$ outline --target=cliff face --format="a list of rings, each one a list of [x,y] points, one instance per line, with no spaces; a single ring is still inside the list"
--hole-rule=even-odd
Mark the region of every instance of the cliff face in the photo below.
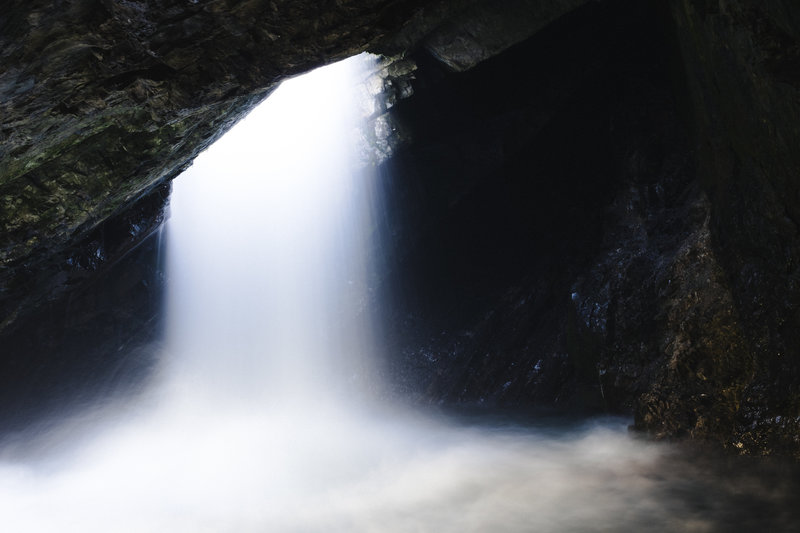
[[[798,206],[800,195],[800,53],[800,4],[786,0],[759,2],[741,0],[726,2],[675,1],[665,15],[676,47],[675,62],[681,65],[676,83],[696,150],[698,184],[707,192],[710,206],[704,261],[716,263],[711,274],[712,285],[725,289],[714,309],[683,303],[683,319],[676,324],[676,342],[685,331],[691,345],[672,357],[654,390],[643,402],[639,426],[674,432],[663,420],[671,420],[682,429],[704,436],[730,435],[727,445],[754,453],[787,451],[800,455],[800,314]]]
[[[559,407],[574,410],[631,412],[653,385],[669,351],[686,348],[670,339],[686,320],[705,335],[719,335],[722,326],[701,323],[710,313],[731,308],[727,287],[709,253],[709,201],[696,177],[692,145],[670,85],[669,50],[660,36],[659,16],[647,6],[590,4],[561,18],[533,38],[463,74],[447,73],[431,57],[419,56],[415,96],[399,103],[389,114],[411,140],[386,165],[392,223],[398,289],[389,328],[394,334],[393,375],[408,377],[401,384],[421,397],[441,402]],[[689,304],[704,308],[689,317]]]
[[[398,290],[389,329],[394,338],[390,372],[406,392],[436,403],[552,407],[583,411],[634,412],[636,427],[659,437],[691,437],[744,453],[800,454],[800,361],[798,332],[796,202],[798,121],[796,9],[784,4],[674,2],[670,7],[611,2],[584,6],[547,27],[531,39],[461,75],[443,71],[434,60],[419,55],[415,96],[397,105],[390,114],[412,142],[386,164],[395,230]]]
[[[390,194],[387,281],[404,288],[393,296],[388,329],[394,351],[388,366],[402,387],[424,399],[443,402],[551,406],[635,413],[636,426],[660,436],[692,436],[748,453],[800,453],[800,291],[798,221],[800,158],[800,8],[791,0],[673,0],[666,2],[551,0],[436,0],[265,1],[89,0],[54,2],[11,0],[0,15],[0,334],[5,339],[4,366],[19,369],[39,338],[42,366],[67,329],[92,330],[94,282],[122,278],[133,295],[146,289],[131,280],[150,280],[147,299],[131,298],[116,319],[106,313],[109,344],[98,339],[97,357],[145,336],[118,332],[127,321],[152,330],[159,283],[157,265],[130,275],[108,270],[160,225],[169,181],[285,78],[366,49],[404,58],[386,81],[400,100],[386,117],[407,140],[382,167]],[[147,263],[144,246],[129,273]]]

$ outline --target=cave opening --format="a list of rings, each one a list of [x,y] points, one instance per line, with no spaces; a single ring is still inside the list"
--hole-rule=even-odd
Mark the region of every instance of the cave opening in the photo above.
[[[479,1],[438,3],[455,15],[424,38],[405,34],[368,84],[388,99],[369,108],[367,157],[374,173],[351,182],[332,179],[352,151],[348,126],[323,127],[328,112],[341,121],[352,111],[352,90],[319,72],[288,82],[175,182],[170,227],[162,229],[171,182],[196,149],[263,94],[271,80],[337,55],[335,40],[357,41],[372,23],[346,37],[333,22],[264,33],[231,13],[260,2],[197,3],[171,7],[156,55],[133,54],[149,64],[126,70],[126,52],[159,21],[128,3],[105,3],[92,36],[133,28],[137,38],[89,48],[55,40],[41,64],[89,66],[102,80],[95,100],[60,89],[52,126],[71,128],[97,119],[95,105],[136,103],[98,142],[62,154],[23,176],[26,188],[2,182],[2,212],[45,217],[38,230],[9,220],[1,252],[18,252],[43,234],[43,251],[0,271],[0,515],[8,529],[24,531],[533,531],[793,531],[799,522],[797,466],[776,460],[730,454],[797,454],[797,247],[792,167],[796,169],[796,84],[788,73],[797,35],[788,3],[590,1]],[[104,221],[91,217],[66,250],[64,225],[47,234],[61,184],[121,179],[124,171],[163,165],[159,178]],[[9,103],[12,121],[0,131],[13,159],[33,146],[24,133],[38,131]],[[3,94],[47,87],[21,66],[0,74]],[[46,28],[47,14],[0,20],[24,44],[26,26]],[[684,436],[710,446],[708,451],[665,440],[655,444],[626,429],[634,415],[636,428],[663,439]],[[533,31],[526,7],[547,5],[564,14]],[[521,28],[532,36],[502,51],[493,46]],[[202,29],[207,62],[190,59]],[[162,52],[185,67],[148,66]],[[289,184],[265,183],[271,173],[295,176]],[[340,1],[317,6],[351,15]],[[433,9],[409,25],[437,20]],[[270,42],[267,61],[254,51]],[[245,152],[258,152],[262,159],[246,163]],[[294,175],[295,162],[312,170]]]
[[[148,365],[144,388],[118,402],[104,401],[101,409],[87,410],[28,441],[27,435],[5,442],[0,459],[0,511],[11,529],[103,531],[197,531],[201,530],[284,531],[570,531],[595,529],[598,524],[621,531],[684,530],[701,525],[712,531],[740,525],[751,510],[784,506],[790,491],[771,499],[758,496],[776,475],[755,478],[746,470],[723,471],[708,457],[673,453],[671,446],[638,440],[627,433],[628,419],[513,416],[486,409],[479,415],[443,416],[396,401],[381,378],[397,369],[370,366],[376,351],[402,348],[381,346],[383,331],[354,310],[369,311],[369,295],[393,294],[391,304],[378,302],[377,308],[438,300],[451,306],[456,286],[483,272],[485,256],[465,257],[452,240],[457,228],[481,226],[459,213],[405,258],[370,241],[398,220],[392,212],[370,219],[373,209],[395,209],[392,203],[410,197],[388,198],[370,209],[369,201],[381,196],[362,183],[333,180],[336,168],[347,164],[349,129],[338,122],[325,129],[320,110],[333,111],[336,121],[352,110],[351,78],[340,92],[336,82],[318,72],[287,84],[211,150],[225,155],[218,163],[201,155],[190,173],[176,182],[171,226],[166,231],[167,319],[158,348],[166,357]],[[377,254],[378,266],[424,263],[424,259],[462,262],[452,280],[433,277],[420,285],[417,270],[399,277],[400,289],[369,289],[387,273],[369,274],[368,260]],[[399,179],[408,160],[401,158],[371,179]],[[262,113],[269,128],[283,112],[290,120],[271,132],[255,128]],[[480,186],[464,195],[470,207],[478,196],[499,203]],[[310,174],[295,174],[283,161],[310,163]],[[259,163],[244,164],[245,145],[265,158]],[[330,357],[333,346],[357,356],[346,361]],[[287,183],[264,183],[272,172],[294,178]],[[410,320],[417,325],[439,314],[435,306],[429,315]],[[503,278],[500,274],[486,283],[493,291]],[[398,193],[395,181],[376,189]],[[444,245],[446,253],[432,253],[435,241]],[[501,241],[497,250],[512,254],[512,247]],[[432,270],[448,272],[447,264],[437,263]],[[150,251],[159,256],[158,234]],[[388,331],[389,342],[396,342],[397,331]],[[300,114],[315,108],[304,124]],[[386,319],[395,320],[397,311],[389,309]],[[742,492],[753,499],[741,506]],[[776,525],[789,517],[769,517]],[[277,360],[263,355],[284,352]],[[318,92],[303,89],[305,80]],[[326,159],[325,143],[334,147]],[[401,294],[414,286],[418,294]],[[509,262],[513,274],[521,265]]]

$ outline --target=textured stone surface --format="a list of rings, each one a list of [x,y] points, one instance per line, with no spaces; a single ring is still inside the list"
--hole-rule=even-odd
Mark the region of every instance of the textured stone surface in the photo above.
[[[601,357],[617,339],[615,331],[606,339],[608,299],[622,294],[639,305],[618,310],[630,326],[623,347],[655,334],[644,326],[651,319],[641,276],[653,276],[661,255],[674,254],[692,225],[684,199],[693,176],[687,143],[665,83],[666,67],[657,45],[646,41],[651,26],[642,25],[647,13],[628,13],[591,4],[552,25],[531,40],[463,74],[444,73],[434,60],[418,57],[417,92],[389,113],[410,133],[411,143],[387,164],[392,236],[399,287],[394,318],[396,359],[402,363],[393,371],[411,391],[436,402],[558,406],[575,409],[630,409],[635,394],[644,391],[651,374],[641,366],[657,356],[654,346],[633,362],[641,375],[636,383],[620,386],[621,394],[604,402],[599,375]]]
[[[459,2],[438,1],[418,12],[413,20],[380,46],[379,50],[394,53],[413,51],[420,47],[424,48],[452,71],[465,71],[529,37],[560,16],[587,2],[587,0],[505,0],[501,3],[490,0],[467,0]]]
[[[0,362],[0,442],[11,431],[47,423],[47,415],[68,416],[76,409],[106,403],[109,399],[134,394],[147,380],[160,357],[161,312],[164,295],[163,243],[162,232],[156,230],[163,221],[163,210],[170,188],[166,185],[140,201],[122,215],[111,217],[95,229],[66,256],[61,264],[71,263],[69,271],[58,266],[39,272],[40,276],[29,282],[39,289],[29,291],[25,305],[28,309],[24,318],[2,336],[2,358]]]
[[[14,1],[5,4],[0,24],[0,213],[0,332],[11,323],[22,309],[17,304],[31,270],[47,269],[67,245],[81,239],[106,218],[121,211],[164,182],[179,174],[192,159],[268,94],[279,80],[373,47],[402,51],[419,46],[432,32],[447,41],[462,42],[457,34],[471,35],[486,6],[479,2],[392,0],[322,2],[266,0],[222,1],[153,0],[149,1],[81,0],[73,2]],[[516,25],[531,32],[575,3],[536,0],[513,3]],[[519,39],[522,29],[498,37],[493,25],[490,53]]]
[[[55,382],[61,368],[67,381],[70,368],[109,353],[109,366],[121,364],[132,343],[115,344],[122,338],[152,338],[158,306],[129,312],[149,318],[128,321],[116,320],[137,304],[122,304],[116,311],[75,302],[105,300],[111,292],[122,302],[158,301],[150,289],[129,282],[125,295],[113,278],[147,277],[137,262],[128,268],[114,266],[161,225],[167,184],[199,153],[270,92],[279,80],[372,47],[397,47],[398,56],[387,62],[383,79],[394,98],[406,97],[414,65],[401,58],[406,49],[416,48],[454,12],[469,24],[479,3],[408,1],[349,1],[321,2],[246,0],[240,1],[145,1],[83,0],[72,2],[9,1],[0,15],[0,256],[0,328],[7,405],[19,405],[12,397],[21,390],[39,391],[25,396],[30,401],[47,389],[35,384]],[[377,121],[376,139],[385,145],[381,158],[390,152],[390,128]],[[37,378],[47,365],[48,353],[53,360],[47,379]],[[493,37],[496,46],[520,37]],[[517,21],[536,29],[542,20]],[[545,16],[556,15],[550,4]],[[447,31],[457,31],[451,20]],[[115,329],[108,339],[101,334]]]
[[[719,315],[695,326],[708,330],[703,336],[707,356],[693,363],[693,382],[708,390],[704,397],[691,396],[666,409],[694,410],[692,421],[681,429],[714,435],[730,447],[753,453],[800,453],[800,306],[800,237],[798,233],[800,186],[800,83],[800,4],[790,0],[709,2],[685,0],[672,2],[667,15],[680,60],[685,112],[693,133],[697,153],[699,181],[708,192],[711,206],[706,249],[714,256],[719,269],[713,279],[728,285],[723,305],[732,307],[725,318]],[[665,381],[659,396],[689,389],[678,374]],[[655,408],[655,418],[642,422],[643,427],[659,428],[659,419],[671,419],[662,408]],[[655,398],[648,399],[647,406],[655,405]]]
[[[19,0],[7,3],[0,18],[0,168],[0,284],[3,315],[0,330],[19,313],[15,303],[23,292],[18,288],[31,271],[43,268],[69,243],[79,240],[100,223],[179,173],[189,162],[267,94],[282,79],[363,50],[389,29],[400,25],[414,7],[412,2],[313,2],[245,0],[237,2],[215,1],[101,1],[51,2]]]
[[[670,9],[636,11],[631,4],[591,5],[553,24],[530,41],[461,75],[443,73],[420,58],[416,94],[392,112],[413,142],[390,163],[397,221],[393,229],[402,290],[393,319],[396,367],[391,371],[403,389],[425,400],[449,404],[522,405],[634,413],[636,427],[660,438],[691,437],[742,453],[798,455],[798,311],[795,279],[797,235],[792,222],[796,181],[797,94],[791,80],[794,43],[752,3],[743,23],[739,6],[730,13],[699,10],[691,2],[675,2]],[[788,5],[780,13],[783,26],[793,21]]]

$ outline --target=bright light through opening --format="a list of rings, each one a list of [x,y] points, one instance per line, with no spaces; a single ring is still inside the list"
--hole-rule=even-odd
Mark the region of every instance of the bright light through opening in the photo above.
[[[190,376],[204,389],[222,387],[251,395],[266,388],[275,399],[275,389],[281,388],[284,400],[292,390],[307,399],[311,380],[317,393],[332,382],[327,376],[348,357],[352,363],[353,351],[366,348],[369,331],[349,329],[360,339],[331,339],[340,327],[342,301],[364,298],[352,292],[365,289],[368,249],[369,207],[365,202],[370,177],[359,169],[357,148],[358,116],[357,86],[372,61],[364,55],[285,82],[261,105],[198,159],[192,168],[176,182],[173,195],[169,263],[171,275],[168,338],[180,376]]]

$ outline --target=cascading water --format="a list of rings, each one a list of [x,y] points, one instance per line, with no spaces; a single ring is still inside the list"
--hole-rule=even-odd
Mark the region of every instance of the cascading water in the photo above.
[[[176,182],[169,228],[169,291],[166,351],[161,369],[149,390],[133,401],[112,402],[64,422],[57,431],[37,438],[36,453],[19,455],[24,442],[0,455],[0,524],[10,532],[376,532],[681,531],[780,530],[795,517],[772,512],[786,508],[794,493],[770,489],[770,481],[739,473],[723,476],[661,446],[637,441],[626,435],[624,421],[609,420],[578,425],[525,427],[498,420],[467,425],[423,416],[352,393],[371,381],[369,357],[376,349],[367,323],[357,323],[355,308],[365,297],[370,217],[368,179],[354,170],[352,89],[365,58],[355,58],[286,83],[262,106],[195,162],[194,168]],[[751,509],[768,510],[753,523]]]
[[[354,136],[358,107],[352,88],[360,65],[349,61],[284,84],[262,106],[226,136],[174,186],[170,227],[170,260],[171,284],[168,308],[168,337],[175,369],[173,380],[193,379],[194,384],[217,400],[230,397],[304,400],[330,392],[331,374],[338,368],[355,365],[352,352],[345,361],[338,332],[339,301],[357,297],[364,278],[363,232],[368,226],[366,206],[360,205]],[[360,331],[359,340],[368,340],[367,332]]]

